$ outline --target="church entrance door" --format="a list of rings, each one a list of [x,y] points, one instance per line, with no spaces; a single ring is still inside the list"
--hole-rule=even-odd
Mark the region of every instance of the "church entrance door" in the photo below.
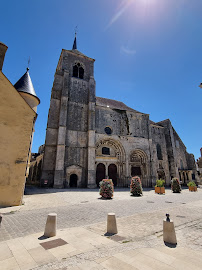
[[[76,188],[74,187],[77,187],[77,182],[78,178],[76,174],[71,174],[70,179],[70,185],[69,183],[70,187]]]
[[[97,166],[96,171],[96,183],[98,188],[99,186],[99,182],[103,180],[104,178],[105,180],[105,165],[101,163],[100,162]]]
[[[109,179],[112,179],[114,186],[117,186],[117,166],[114,164],[110,164],[108,168],[108,175]]]
[[[131,175],[132,177],[137,176],[139,176],[140,178],[141,174],[141,168],[139,167],[131,167]]]

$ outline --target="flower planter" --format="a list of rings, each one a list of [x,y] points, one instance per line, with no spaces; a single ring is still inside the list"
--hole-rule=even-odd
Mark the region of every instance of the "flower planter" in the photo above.
[[[189,186],[189,191],[197,191],[197,187],[195,186]]]
[[[165,194],[165,187],[155,187],[155,193],[161,194]]]
[[[178,178],[173,178],[171,182],[171,189],[173,192],[174,193],[181,193],[181,187],[180,182]]]
[[[132,176],[130,187],[130,191],[132,194],[132,196],[140,196],[144,195],[142,193],[142,186],[140,178],[141,177],[135,176],[133,178]]]
[[[103,199],[111,199],[113,196],[114,188],[113,181],[110,179],[104,179],[99,183],[100,187],[100,188],[99,192]]]

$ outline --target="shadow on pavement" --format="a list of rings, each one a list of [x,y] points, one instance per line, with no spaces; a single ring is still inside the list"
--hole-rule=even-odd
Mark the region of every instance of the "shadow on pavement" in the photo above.
[[[168,243],[164,241],[164,243],[167,247],[172,248],[176,248],[177,246],[177,244],[174,244]]]

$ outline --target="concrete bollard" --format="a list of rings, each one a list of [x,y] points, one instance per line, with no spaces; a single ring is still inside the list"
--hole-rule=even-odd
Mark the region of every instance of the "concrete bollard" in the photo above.
[[[57,214],[55,213],[52,213],[48,214],[48,215],[45,228],[44,235],[44,236],[48,237],[52,237],[56,235],[57,218]]]
[[[177,243],[176,235],[175,233],[174,222],[169,218],[169,214],[166,214],[166,216],[167,218],[163,220],[163,238],[164,242],[171,244],[172,244],[176,245]]]
[[[115,213],[108,213],[107,222],[107,233],[113,234],[117,234],[118,233],[116,221]]]

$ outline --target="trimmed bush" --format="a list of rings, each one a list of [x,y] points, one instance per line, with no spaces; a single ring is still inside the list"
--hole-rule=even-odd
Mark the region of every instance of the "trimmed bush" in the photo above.
[[[113,197],[114,187],[113,183],[111,179],[102,179],[104,180],[100,181],[99,186],[100,184],[100,188],[99,192],[102,197],[103,198],[107,199],[111,199]]]
[[[130,192],[131,192],[133,196],[141,196],[142,194],[142,184],[140,178],[141,177],[136,176],[134,177],[132,177],[130,187]]]
[[[195,187],[196,185],[197,184],[193,181],[191,181],[186,185],[189,187]]]
[[[171,188],[174,194],[175,193],[180,193],[181,191],[181,186],[178,178],[173,178],[171,181]]]
[[[165,181],[166,180],[161,179],[157,179],[156,182],[156,186],[154,187],[164,187]]]

